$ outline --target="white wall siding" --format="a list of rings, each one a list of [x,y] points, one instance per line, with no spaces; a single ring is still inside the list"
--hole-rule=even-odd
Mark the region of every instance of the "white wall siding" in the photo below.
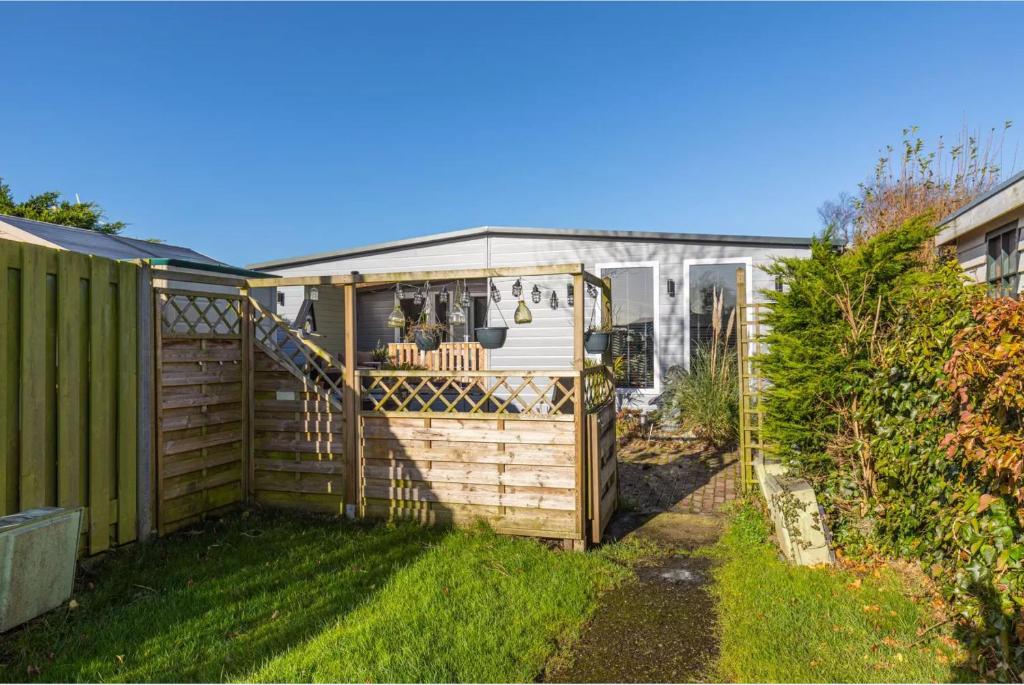
[[[778,256],[807,256],[810,250],[799,247],[776,247],[754,244],[708,244],[673,242],[500,234],[478,236],[436,244],[402,248],[275,270],[287,276],[349,273],[354,270],[366,273],[583,263],[586,269],[596,273],[597,264],[652,262],[658,263],[659,337],[659,376],[672,366],[684,363],[684,333],[686,322],[684,290],[688,287],[685,263],[687,259],[713,259],[742,262],[747,257],[752,263],[751,278],[756,300],[762,300],[757,291],[774,288],[773,279],[758,268]],[[491,369],[558,369],[572,366],[572,312],[566,300],[567,277],[524,278],[524,297],[533,314],[533,323],[521,326],[512,322],[517,301],[511,295],[512,278],[494,280],[503,295],[499,306],[510,328],[506,347],[490,352]],[[391,293],[370,293],[359,296],[359,350],[370,350],[378,341],[391,342],[394,333],[383,324],[393,304]],[[530,290],[536,282],[544,291],[540,304],[530,301]],[[557,292],[560,308],[551,311],[549,304],[550,288]],[[490,325],[501,325],[502,319],[492,307],[489,315]],[[676,296],[667,296],[667,280],[675,280]],[[586,301],[586,321],[591,321],[592,301]],[[293,304],[288,293],[285,310],[290,310]]]

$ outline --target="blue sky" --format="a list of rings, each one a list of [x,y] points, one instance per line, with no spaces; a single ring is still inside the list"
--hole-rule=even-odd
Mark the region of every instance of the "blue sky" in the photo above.
[[[1024,123],[1024,64],[1019,47],[1024,5],[751,4],[259,5],[1,5],[4,64],[0,106],[0,173],[19,197],[51,188],[101,202],[111,218],[131,223],[125,234],[183,244],[237,264],[486,224],[793,235],[807,235],[819,229],[816,207],[866,177],[885,143],[898,143],[902,127],[917,123],[926,138],[1015,119],[1003,163],[1009,171]]]

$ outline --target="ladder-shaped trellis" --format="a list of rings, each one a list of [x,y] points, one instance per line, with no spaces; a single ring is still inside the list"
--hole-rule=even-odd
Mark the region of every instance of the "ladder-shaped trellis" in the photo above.
[[[763,338],[762,319],[768,304],[758,302],[748,302],[746,295],[746,270],[740,267],[737,271],[737,342],[739,377],[739,445],[741,480],[744,491],[748,491],[757,484],[753,468],[755,458],[764,456],[766,449],[764,438],[764,406],[762,400],[766,382],[758,368],[757,355],[763,351]]]

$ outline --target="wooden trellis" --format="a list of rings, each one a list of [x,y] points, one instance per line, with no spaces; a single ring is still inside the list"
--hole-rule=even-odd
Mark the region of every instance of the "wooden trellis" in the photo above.
[[[764,456],[766,449],[763,437],[764,409],[762,400],[766,382],[758,370],[757,354],[762,351],[763,341],[762,319],[767,303],[748,302],[746,296],[746,270],[740,267],[737,271],[737,309],[736,313],[739,393],[739,448],[742,486],[746,492],[757,485],[753,467],[755,459]]]

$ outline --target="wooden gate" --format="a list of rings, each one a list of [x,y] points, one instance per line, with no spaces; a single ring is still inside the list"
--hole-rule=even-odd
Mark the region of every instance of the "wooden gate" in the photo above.
[[[154,288],[156,384],[157,524],[161,535],[198,520],[207,513],[241,502],[245,497],[248,449],[251,348],[247,326],[242,323],[249,320],[248,299],[238,295]]]
[[[608,402],[596,411],[587,415],[587,451],[590,494],[591,542],[599,543],[608,524],[616,512],[618,499],[618,480],[617,445],[615,426],[615,402]]]

